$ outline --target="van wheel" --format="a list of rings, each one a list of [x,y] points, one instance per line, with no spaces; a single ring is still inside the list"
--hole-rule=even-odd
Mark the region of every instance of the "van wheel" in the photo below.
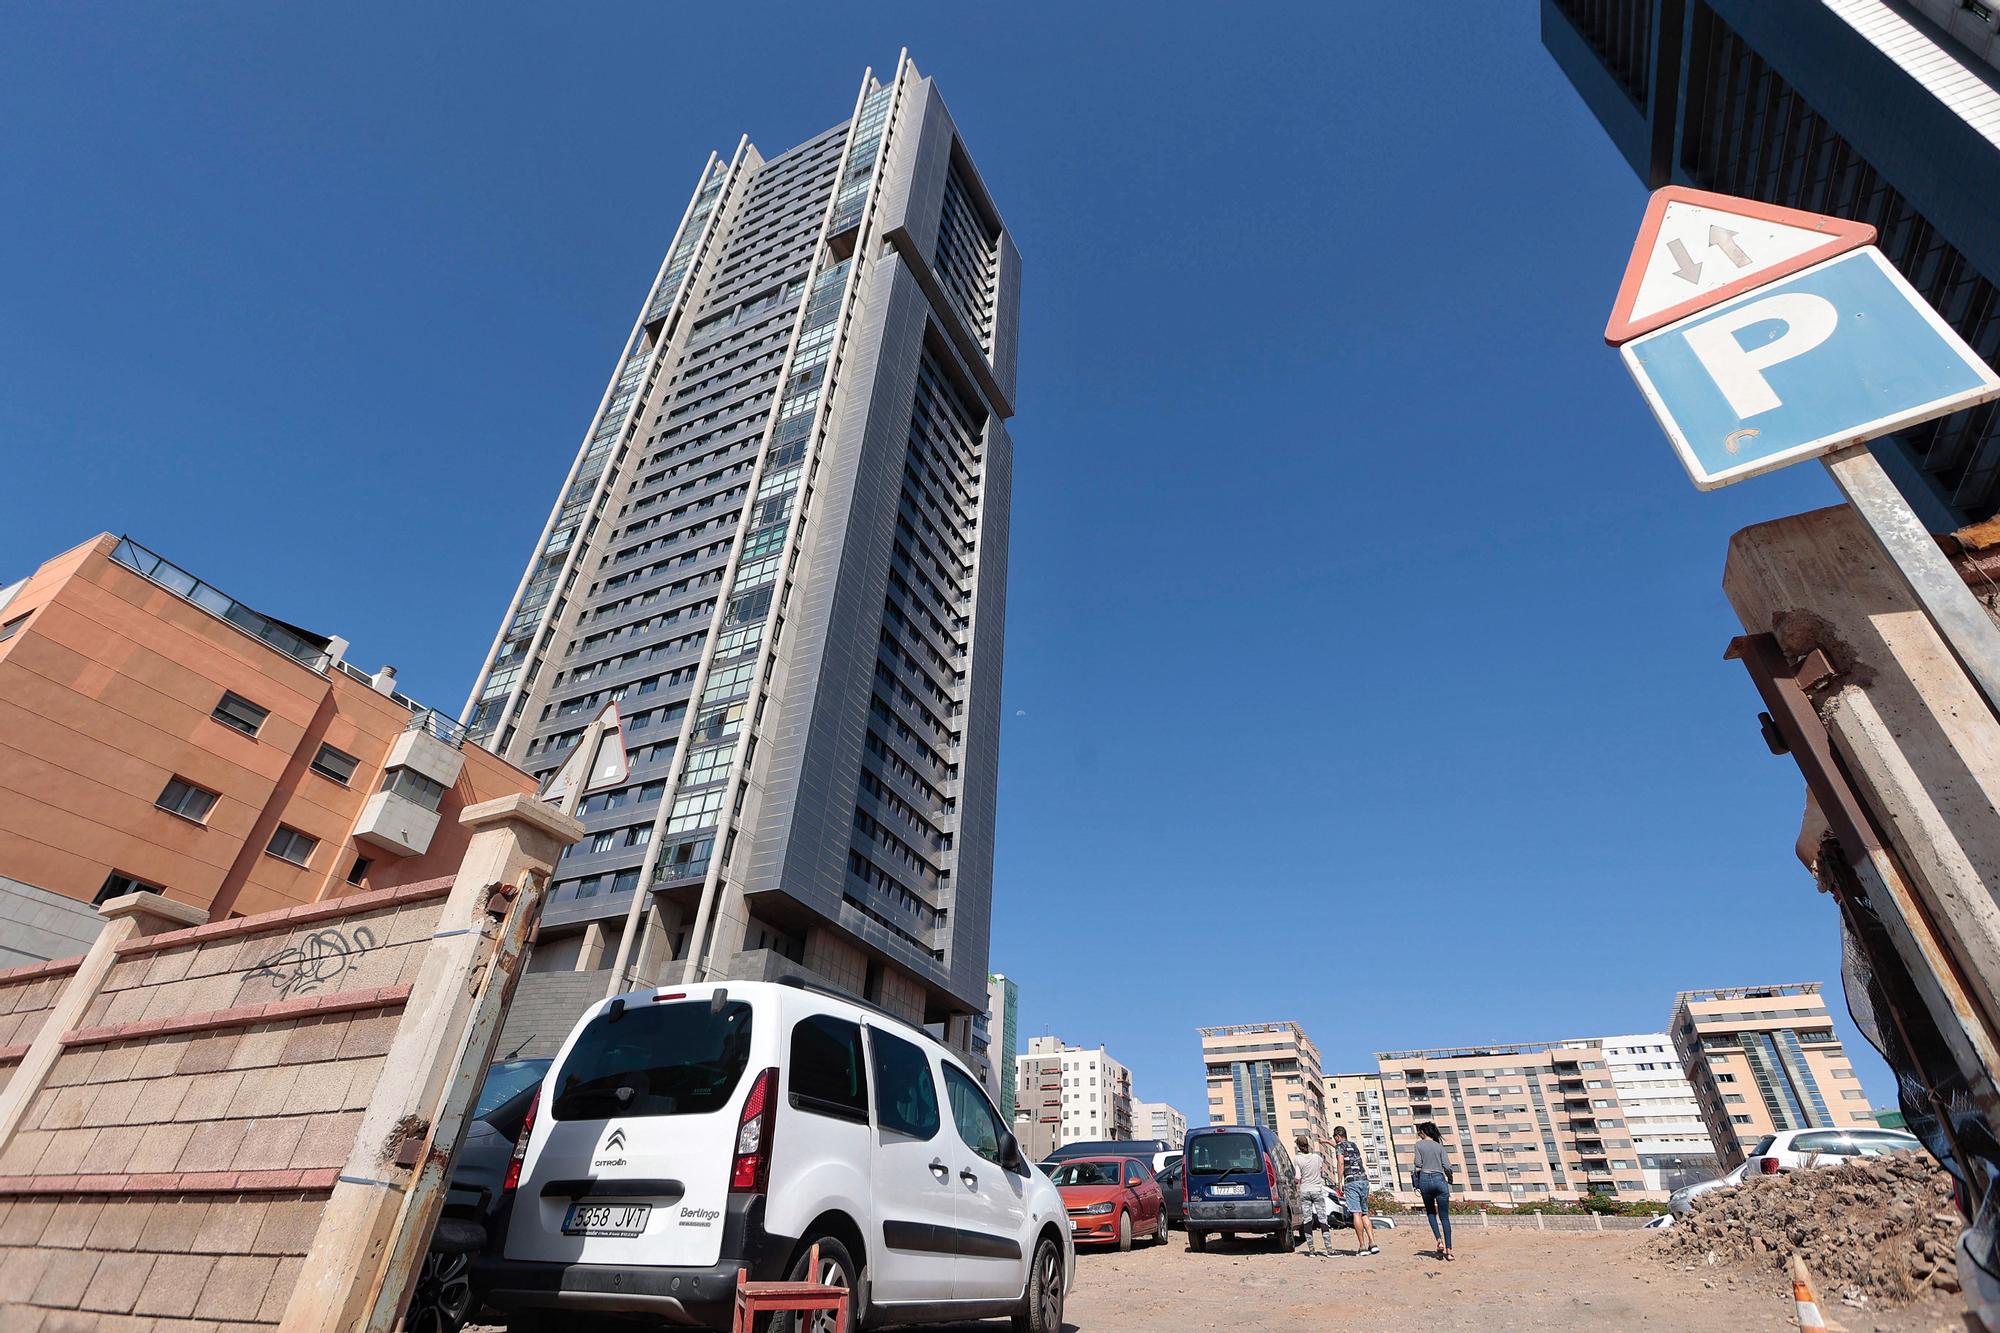
[[[1016,1333],[1059,1333],[1063,1326],[1063,1262],[1061,1250],[1054,1240],[1043,1238],[1036,1247],[1026,1286],[1024,1311],[1014,1316],[1011,1324]]]
[[[1205,1250],[1207,1235],[1203,1232],[1196,1231],[1190,1228],[1187,1233],[1188,1248],[1189,1252],[1200,1253]]]
[[[1130,1212],[1120,1211],[1119,1218],[1117,1247],[1120,1252],[1129,1252],[1132,1248],[1133,1239],[1131,1217]]]
[[[791,1281],[811,1281],[843,1288],[850,1292],[848,1328],[860,1328],[865,1314],[865,1294],[861,1286],[861,1276],[843,1242],[831,1236],[822,1235],[802,1241],[800,1252],[788,1274]],[[835,1326],[835,1316],[830,1310],[808,1315],[794,1312],[774,1314],[769,1325],[770,1333],[831,1333]],[[819,1246],[819,1272],[809,1272],[812,1246]]]
[[[1297,1238],[1291,1217],[1286,1217],[1282,1219],[1283,1224],[1276,1238],[1279,1252],[1284,1253],[1291,1253],[1295,1251],[1297,1246]]]

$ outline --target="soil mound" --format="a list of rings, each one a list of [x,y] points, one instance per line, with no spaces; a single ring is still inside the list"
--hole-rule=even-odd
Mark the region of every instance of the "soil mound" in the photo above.
[[[1736,1188],[1711,1191],[1696,1198],[1692,1211],[1665,1232],[1653,1253],[1672,1267],[1691,1272],[1720,1263],[1741,1263],[1783,1274],[1795,1253],[1805,1261],[1823,1301],[1854,1307],[1901,1305],[1936,1289],[1956,1293],[1955,1245],[1963,1224],[1953,1201],[1951,1178],[1920,1153],[1901,1153],[1883,1157],[1857,1159],[1836,1167],[1798,1170],[1774,1176],[1754,1176]]]

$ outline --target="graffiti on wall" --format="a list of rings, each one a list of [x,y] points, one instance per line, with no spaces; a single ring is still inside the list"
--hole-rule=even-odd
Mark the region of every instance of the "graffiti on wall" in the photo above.
[[[368,927],[362,926],[351,930],[327,929],[316,931],[296,943],[259,961],[248,976],[268,980],[280,996],[287,998],[308,994],[337,981],[355,966],[359,955],[378,944],[377,936]]]

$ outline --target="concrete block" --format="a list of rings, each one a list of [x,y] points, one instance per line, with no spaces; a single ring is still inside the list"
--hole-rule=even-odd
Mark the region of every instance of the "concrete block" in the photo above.
[[[92,1252],[80,1250],[60,1250],[54,1252],[29,1298],[33,1303],[51,1307],[72,1309],[79,1306],[99,1264],[100,1256]]]
[[[130,1123],[149,1124],[171,1122],[177,1117],[180,1106],[195,1082],[192,1077],[171,1076],[143,1080],[130,1117]]]
[[[39,1241],[44,1248],[75,1249],[85,1248],[89,1236],[103,1208],[103,1200],[84,1197],[60,1199]]]
[[[55,1252],[30,1246],[0,1250],[0,1272],[5,1272],[6,1286],[0,1289],[0,1328],[13,1329],[13,1320],[30,1320],[24,1327],[32,1327],[33,1311],[21,1306],[9,1305],[14,1300],[24,1301],[39,1283]]]
[[[197,1123],[192,1126],[193,1134],[173,1169],[185,1172],[214,1172],[231,1170],[248,1131],[249,1122],[238,1120],[223,1120]]]
[[[265,1296],[258,1312],[258,1318],[265,1322],[275,1322],[281,1318],[303,1263],[303,1259],[287,1257],[279,1260],[266,1288]]]
[[[115,1199],[107,1202],[99,1214],[88,1241],[89,1247],[100,1252],[133,1250],[137,1248],[155,1203],[148,1199]]]
[[[387,925],[386,943],[393,945],[418,944],[426,946],[435,931],[441,908],[433,903],[424,906],[403,909],[393,914],[393,918]]]
[[[280,1062],[291,1031],[291,1024],[287,1023],[257,1024],[239,1033],[237,1045],[228,1062],[228,1067],[239,1069],[259,1068],[276,1065]]]
[[[22,1129],[14,1134],[0,1150],[0,1175],[33,1175],[43,1155],[53,1138],[52,1132],[33,1129]],[[0,1243],[6,1238],[0,1235]]]
[[[192,1136],[194,1129],[193,1124],[160,1124],[146,1127],[145,1133],[126,1168],[132,1174],[154,1174],[174,1171]]]
[[[154,1264],[154,1256],[149,1254],[112,1253],[104,1255],[81,1301],[83,1309],[123,1314],[131,1311]]]
[[[45,1082],[44,1087],[69,1087],[87,1082],[101,1054],[101,1047],[88,1046],[78,1049],[65,1050],[57,1057]]]
[[[134,1022],[146,1016],[146,1010],[151,992],[143,989],[125,989],[111,994],[100,1016],[88,1021],[93,1025],[112,1025]]]
[[[212,1256],[162,1254],[157,1258],[134,1306],[134,1314],[185,1317],[191,1314],[216,1261]]]
[[[336,1055],[343,1031],[338,1019],[325,1019],[315,1018],[301,1021],[289,1037],[282,1060],[286,1064],[316,1063],[333,1059]]]
[[[79,1170],[85,1173],[121,1173],[129,1171],[129,1164],[149,1131],[147,1126],[125,1125],[100,1129],[90,1148],[89,1157]]]
[[[281,1256],[305,1254],[310,1247],[318,1227],[325,1204],[323,1198],[270,1199],[255,1244],[255,1251],[260,1254]]]
[[[238,1043],[240,1034],[234,1031],[197,1034],[184,1052],[177,1073],[207,1073],[228,1068]]]
[[[402,1017],[400,1010],[357,1013],[348,1019],[338,1052],[342,1060],[349,1059],[382,1056],[388,1051]]]
[[[40,1129],[51,1130],[74,1128],[82,1125],[90,1105],[90,1094],[80,1087],[63,1087],[58,1089],[46,1089],[37,1095],[36,1104],[29,1111],[26,1122]]]
[[[54,1210],[54,1203],[42,1200],[16,1200],[14,1206],[0,1223],[0,1246],[31,1247],[38,1245],[41,1233],[47,1225]]]
[[[232,969],[240,941],[233,940],[205,941],[196,950],[185,975],[189,978],[201,978],[215,975]]]
[[[84,1095],[87,1100],[82,1124],[88,1128],[129,1123],[138,1097],[145,1087],[144,1081],[124,1081],[110,1084],[83,1087],[74,1090]]]
[[[227,1255],[251,1254],[268,1206],[268,1202],[252,1197],[225,1201],[212,1201],[201,1224],[185,1248],[194,1252]],[[240,1169],[259,1169],[244,1161]]]
[[[278,1066],[245,1070],[236,1096],[235,1107],[237,1113],[245,1117],[274,1117],[293,1110],[291,1102],[294,1084],[304,1066]]]
[[[195,1308],[196,1316],[216,1319],[250,1321],[255,1319],[265,1297],[267,1286],[277,1266],[276,1259],[258,1256],[221,1257],[211,1272]]]
[[[354,1140],[362,1119],[362,1112],[336,1112],[312,1115],[289,1164],[295,1168],[343,1167],[354,1146]]]
[[[87,1080],[92,1084],[122,1081],[131,1077],[140,1052],[140,1044],[135,1042],[117,1042],[96,1047],[97,1058]]]
[[[238,1153],[235,1165],[240,1170],[275,1170],[289,1167],[310,1118],[301,1114],[281,1118],[246,1121],[249,1130]]]
[[[164,950],[153,955],[151,965],[146,971],[144,984],[148,986],[159,986],[186,978],[200,946],[194,946]]]
[[[139,1078],[155,1078],[175,1074],[184,1050],[191,1040],[186,1033],[146,1038],[142,1044],[132,1070],[132,1076]]]
[[[384,1062],[380,1056],[372,1059],[352,1061],[343,1061],[337,1068],[348,1070],[348,1083],[341,1109],[362,1109],[369,1104],[380,1078]]]
[[[204,1224],[209,1205],[206,1200],[171,1197],[158,1200],[145,1221],[139,1243],[140,1249],[162,1252],[183,1253],[188,1250],[190,1240]]]
[[[185,1080],[185,1092],[175,1113],[176,1121],[194,1123],[223,1119],[233,1115],[237,1095],[245,1076],[244,1072],[231,1070],[194,1076]]]

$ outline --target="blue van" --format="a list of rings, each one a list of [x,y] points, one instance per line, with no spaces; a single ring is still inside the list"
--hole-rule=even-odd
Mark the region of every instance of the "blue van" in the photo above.
[[[1211,1126],[1188,1131],[1182,1163],[1186,1226],[1190,1251],[1202,1252],[1210,1234],[1241,1234],[1270,1236],[1281,1253],[1296,1249],[1298,1202],[1291,1158],[1281,1139],[1270,1127],[1246,1126]]]

